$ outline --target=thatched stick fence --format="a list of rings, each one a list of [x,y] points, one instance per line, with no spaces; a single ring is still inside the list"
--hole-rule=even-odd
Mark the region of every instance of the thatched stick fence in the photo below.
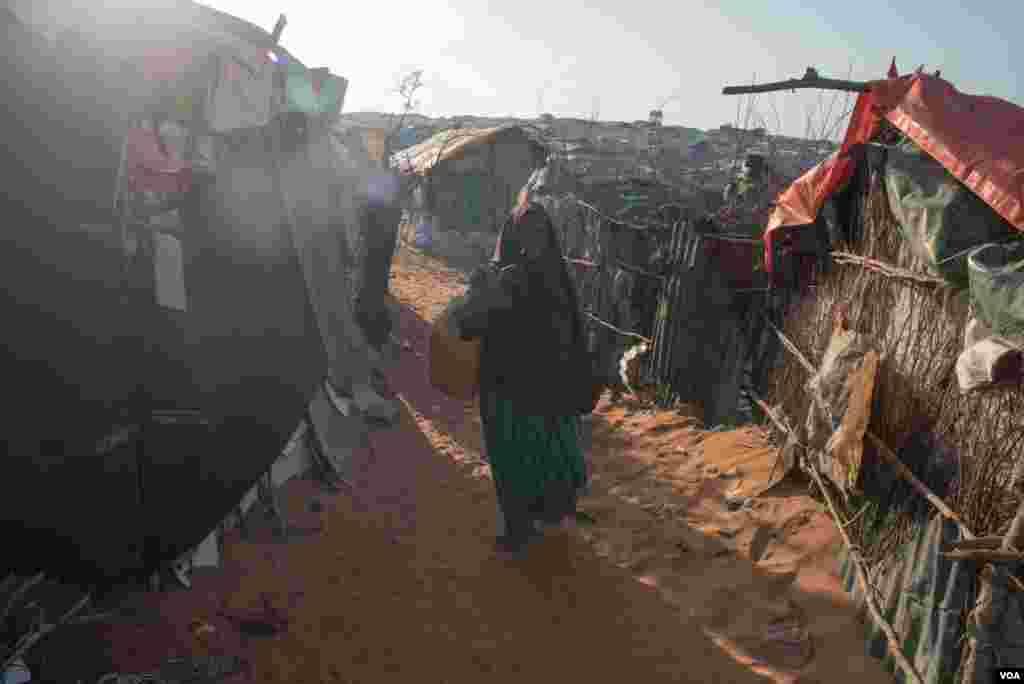
[[[890,447],[871,431],[866,431],[866,435],[872,442],[886,461],[923,497],[936,508],[939,513],[957,524],[963,537],[972,541],[976,536],[964,523],[960,515],[951,509],[941,498],[936,495],[910,471]],[[789,338],[775,326],[769,323],[771,327],[786,349],[791,352],[804,368],[813,376],[817,371]]]
[[[865,604],[875,623],[886,637],[892,657],[905,673],[910,681],[919,684],[924,684],[924,679],[913,664],[905,656],[900,645],[899,639],[890,623],[884,618],[873,594],[874,588],[870,583],[865,569],[866,563],[850,539],[846,527],[839,515],[829,492],[816,468],[810,468],[809,472],[822,494],[855,567],[857,579],[864,597]]]
[[[997,549],[982,548],[947,551],[942,555],[953,560],[975,561],[986,564],[979,576],[980,591],[973,610],[968,618],[974,630],[968,641],[969,651],[964,663],[964,682],[976,681],[978,634],[985,633],[993,621],[992,596],[992,562],[1024,562],[1024,553],[1019,552],[1024,545],[1024,502],[1022,502],[1009,530]],[[856,569],[857,577],[865,597],[865,603],[877,625],[886,636],[893,658],[913,681],[923,682],[913,665],[904,657],[897,638],[891,627],[882,617],[870,592],[863,560],[850,541],[843,524],[836,511],[831,498],[815,467],[808,470],[826,501]],[[977,538],[960,517],[911,472],[885,443],[869,430],[866,434],[886,461],[943,516],[955,522],[966,542],[978,542]],[[810,374],[815,375],[815,369],[795,345],[776,326],[770,325],[783,345]],[[1024,583],[1010,574],[1008,579],[1017,591],[1024,591]],[[984,546],[992,546],[992,538],[986,538]]]
[[[875,599],[873,585],[869,582],[865,561],[845,530],[852,521],[844,522],[838,512],[828,490],[816,468],[810,467],[807,469],[825,500],[836,527],[840,534],[850,558],[854,565],[856,577],[872,620],[885,636],[893,659],[907,675],[908,680],[917,684],[925,684],[924,679],[913,664],[906,658],[900,646],[900,641],[893,627],[885,618]],[[751,394],[754,400],[778,428],[794,440],[798,439],[793,430],[780,419],[763,400]]]

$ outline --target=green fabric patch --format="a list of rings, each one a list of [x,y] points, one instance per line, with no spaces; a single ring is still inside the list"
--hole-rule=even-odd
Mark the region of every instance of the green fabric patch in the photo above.
[[[485,218],[484,213],[483,193],[485,188],[484,178],[478,175],[468,175],[463,178],[461,197],[464,221],[466,226],[477,227],[483,227]]]
[[[1024,336],[1024,241],[985,245],[971,252],[969,259],[969,275],[971,298],[978,316],[995,334],[1008,337]]]
[[[968,285],[967,255],[973,249],[987,243],[1000,243],[1017,236],[1017,231],[981,199],[949,173],[934,159],[910,143],[898,149],[890,150],[886,162],[885,181],[890,207],[898,223],[903,238],[909,242],[912,252],[926,263],[932,271],[954,285],[965,289]]]
[[[345,80],[325,72],[309,70],[297,63],[291,62],[287,66],[285,92],[288,111],[310,114],[331,114],[340,111],[341,101],[344,96],[344,89]]]
[[[481,396],[481,408],[484,413],[484,433],[488,458],[497,487],[510,499],[529,502],[541,498],[551,483],[570,483],[575,490],[585,483],[584,455],[580,446],[576,418],[571,416],[551,418],[540,416],[525,416],[517,413],[509,401],[493,394]]]

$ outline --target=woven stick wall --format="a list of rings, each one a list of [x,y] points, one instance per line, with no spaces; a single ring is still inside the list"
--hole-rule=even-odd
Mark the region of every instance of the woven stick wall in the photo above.
[[[853,181],[860,236],[857,243],[837,248],[850,256],[834,260],[829,273],[820,278],[817,291],[799,299],[786,314],[784,332],[817,367],[828,344],[837,307],[843,306],[853,328],[870,336],[883,358],[877,383],[870,430],[914,466],[907,450],[927,435],[928,452],[917,456],[926,459],[952,458],[953,477],[945,498],[977,535],[1002,534],[1010,523],[1022,492],[1012,490],[1013,465],[1024,458],[1024,394],[1019,387],[961,396],[955,373],[955,363],[963,347],[963,333],[969,314],[969,294],[944,286],[913,258],[890,211],[883,184],[877,174],[862,173]],[[808,372],[787,353],[772,372],[769,384],[770,400],[797,424],[802,424],[811,402],[804,388]],[[869,558],[878,559],[907,538],[911,521],[898,515],[880,532],[870,533],[863,519],[851,526],[851,534]],[[864,470],[878,468],[880,460],[866,444]]]

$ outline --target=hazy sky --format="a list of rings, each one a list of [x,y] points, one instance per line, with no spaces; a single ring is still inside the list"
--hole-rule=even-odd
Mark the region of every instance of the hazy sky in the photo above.
[[[1010,36],[1024,26],[1024,2],[1007,0],[963,4],[942,0],[859,0],[850,3],[839,0],[725,0],[705,3],[692,0],[516,0],[509,2],[458,0],[327,2],[320,0],[208,0],[207,4],[270,29],[282,9],[289,19],[281,42],[308,66],[325,66],[351,80],[345,111],[396,110],[400,100],[391,93],[401,73],[422,67],[427,85],[419,94],[420,112],[432,116],[460,114],[534,116],[543,111],[562,116],[624,120],[640,119],[664,101],[665,123],[707,128],[737,121],[738,98],[721,96],[722,85],[797,77],[812,64],[825,76],[864,78],[882,77],[894,55],[901,71],[941,68],[944,77],[965,92],[989,94],[1024,103],[1024,84],[1011,57]],[[833,96],[813,93],[763,95],[755,105],[771,131],[802,135],[809,108],[821,124]],[[833,106],[834,119],[843,102]]]

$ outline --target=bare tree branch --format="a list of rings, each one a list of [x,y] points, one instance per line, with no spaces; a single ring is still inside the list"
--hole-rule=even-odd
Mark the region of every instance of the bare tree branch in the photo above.
[[[806,89],[836,90],[852,92],[863,92],[868,89],[868,84],[864,82],[824,78],[819,76],[816,70],[810,67],[802,78],[790,79],[783,81],[745,86],[727,86],[723,88],[722,95],[735,95],[756,94],[789,90]]]
[[[389,160],[393,153],[395,139],[399,134],[409,114],[413,112],[419,105],[415,98],[415,93],[423,87],[423,69],[418,69],[410,72],[401,78],[394,92],[402,98],[402,110],[398,122],[394,123],[394,114],[391,119],[393,124],[385,142],[385,160]]]

